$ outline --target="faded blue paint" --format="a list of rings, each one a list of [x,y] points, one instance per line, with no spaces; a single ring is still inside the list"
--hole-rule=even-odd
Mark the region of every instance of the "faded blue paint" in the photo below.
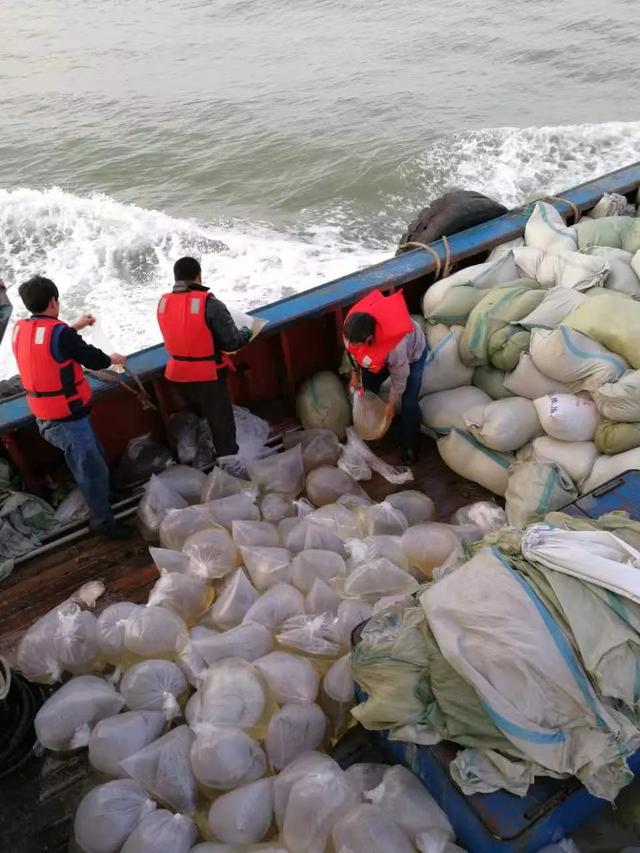
[[[269,321],[269,332],[274,333],[302,319],[312,317],[342,305],[348,305],[376,287],[398,287],[426,276],[436,270],[436,262],[430,253],[416,249],[373,266],[253,311]],[[475,227],[451,236],[449,242],[452,260],[458,262],[469,258],[496,245],[521,236],[534,202],[527,206]],[[629,193],[640,185],[640,162],[561,193],[562,197],[582,210],[592,207],[605,192]],[[138,352],[128,357],[130,368],[141,377],[147,377],[160,372],[166,362],[166,352],[162,344]],[[0,403],[0,433],[21,426],[31,418],[25,399],[20,397]],[[431,244],[444,266],[446,254],[442,240]],[[109,385],[92,379],[90,384],[98,394],[109,392]],[[563,214],[571,213],[571,205],[557,200],[554,205]]]

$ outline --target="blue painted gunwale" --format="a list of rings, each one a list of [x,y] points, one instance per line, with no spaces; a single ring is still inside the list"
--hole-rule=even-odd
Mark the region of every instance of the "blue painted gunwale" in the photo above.
[[[268,330],[265,334],[275,334],[301,320],[320,315],[337,307],[349,305],[376,287],[396,288],[422,278],[436,271],[436,262],[430,253],[416,249],[343,277],[252,311],[268,320]],[[521,235],[532,208],[532,203],[488,222],[449,237],[451,262],[459,263],[491,248]],[[560,193],[561,198],[567,201],[553,200],[553,204],[565,218],[572,213],[571,203],[583,212],[593,206],[605,192],[629,193],[640,186],[640,161]],[[127,357],[129,366],[143,380],[149,379],[160,374],[166,363],[167,356],[163,345],[159,344],[139,351]],[[24,395],[0,402],[0,434],[18,429],[32,420]],[[116,386],[91,378],[90,382],[96,395],[109,394]],[[444,266],[446,255],[442,240],[431,244]]]

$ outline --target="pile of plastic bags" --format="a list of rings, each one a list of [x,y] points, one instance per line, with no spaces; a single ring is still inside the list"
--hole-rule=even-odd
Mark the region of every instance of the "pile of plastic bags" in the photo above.
[[[31,679],[48,685],[73,675],[45,703],[36,718],[37,735],[44,748],[61,753],[88,746],[89,761],[105,782],[84,796],[75,819],[75,839],[84,853],[170,853],[265,849],[297,853],[347,849],[357,853],[424,850],[455,853],[454,833],[447,819],[420,782],[400,766],[356,765],[346,772],[324,753],[350,726],[354,689],[350,650],[353,629],[392,602],[408,602],[437,565],[462,551],[464,542],[504,524],[504,512],[492,504],[470,507],[448,524],[433,522],[434,506],[428,496],[408,488],[379,503],[373,503],[348,471],[370,477],[374,469],[401,483],[410,473],[385,465],[352,432],[343,446],[329,430],[317,428],[286,435],[283,452],[248,462],[250,480],[240,480],[215,467],[209,475],[185,465],[173,465],[150,479],[137,514],[159,574],[145,604],[121,602],[108,606],[96,617],[82,596],[63,603],[30,627],[19,645],[18,666]]]
[[[432,285],[425,294],[423,308],[430,351],[424,373],[421,404],[423,428],[438,439],[438,450],[449,468],[505,498],[509,523],[521,528],[531,516],[557,509],[627,469],[640,467],[640,285],[640,218],[622,196],[606,196],[578,224],[569,228],[552,205],[538,202],[526,225],[524,237],[494,249],[485,263],[466,268]]]

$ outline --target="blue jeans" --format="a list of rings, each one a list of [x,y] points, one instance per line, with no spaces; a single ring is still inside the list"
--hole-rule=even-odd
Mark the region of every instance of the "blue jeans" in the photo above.
[[[421,415],[419,403],[422,378],[429,348],[426,344],[424,351],[418,360],[410,364],[410,372],[402,399],[401,416],[401,431],[403,448],[417,453],[419,443]],[[362,379],[364,388],[377,394],[382,384],[390,376],[386,368],[378,373],[362,369]]]
[[[114,528],[115,522],[109,499],[109,471],[103,449],[93,430],[89,416],[73,421],[45,420],[37,420],[40,433],[47,442],[63,451],[68,465],[90,511],[92,526],[103,528]]]

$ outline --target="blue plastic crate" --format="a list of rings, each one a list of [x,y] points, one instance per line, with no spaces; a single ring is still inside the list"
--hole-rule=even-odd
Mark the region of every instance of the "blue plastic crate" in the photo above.
[[[630,517],[636,520],[640,520],[640,470],[629,470],[598,487],[591,492],[581,497],[563,509],[563,511],[575,516],[585,516],[593,518],[612,511],[621,510],[628,512]]]

